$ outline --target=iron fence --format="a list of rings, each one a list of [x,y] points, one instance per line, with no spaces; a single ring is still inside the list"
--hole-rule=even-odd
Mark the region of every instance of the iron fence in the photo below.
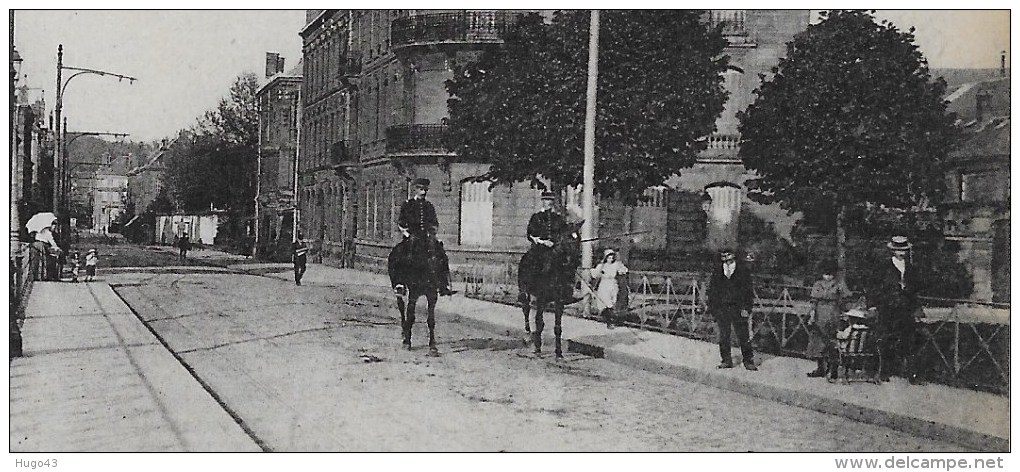
[[[32,253],[29,244],[18,242],[12,244],[10,256],[9,291],[9,338],[10,342],[9,355],[13,357],[21,356],[21,328],[24,318],[24,310],[33,282],[37,275],[32,269],[34,264]]]
[[[1007,394],[1009,386],[1009,324],[993,316],[975,316],[975,310],[1008,310],[1008,305],[967,301],[924,298],[926,307],[932,307],[937,316],[925,319],[914,354],[920,359],[927,379],[950,385]],[[703,340],[717,340],[716,323],[707,310],[705,293],[706,277],[700,273],[631,271],[626,284],[629,291],[626,310],[617,314],[624,325]],[[808,321],[811,308],[810,287],[757,282],[753,310],[749,321],[752,340],[757,350],[778,355],[804,357],[808,342]],[[464,284],[466,296],[511,305],[517,303],[516,264],[507,263],[500,265],[480,265],[463,267],[455,271],[456,280]],[[581,302],[567,308],[566,314],[595,319],[595,313],[586,313]]]

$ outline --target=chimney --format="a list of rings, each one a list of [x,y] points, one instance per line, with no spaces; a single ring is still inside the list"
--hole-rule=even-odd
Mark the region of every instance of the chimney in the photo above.
[[[1007,51],[1003,50],[1000,53],[1000,76],[1005,76],[1006,74],[1006,65],[1005,67],[1006,59],[1006,52]]]
[[[992,96],[991,92],[987,90],[982,90],[976,94],[976,115],[975,117],[978,123],[982,122],[986,111],[989,111],[989,107]]]
[[[276,74],[279,67],[280,57],[279,53],[267,52],[266,55],[266,62],[265,73],[266,79]]]
[[[285,70],[285,58],[281,57],[279,57],[277,65],[277,73],[283,73]]]

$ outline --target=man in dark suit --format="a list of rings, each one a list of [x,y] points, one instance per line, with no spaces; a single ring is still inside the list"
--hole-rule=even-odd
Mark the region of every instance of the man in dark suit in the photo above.
[[[440,295],[447,296],[455,293],[452,289],[449,276],[449,262],[442,243],[435,238],[439,224],[434,206],[425,198],[431,182],[423,177],[414,181],[415,196],[403,203],[400,210],[397,224],[404,235],[405,242],[422,241],[436,262],[436,270],[440,286],[439,291]]]
[[[554,205],[555,194],[551,192],[543,192],[541,196],[542,209],[532,215],[527,226],[527,237],[537,250],[547,250],[553,247],[556,238],[560,237],[566,226],[565,217],[555,210]]]
[[[302,277],[306,270],[307,264],[307,253],[309,249],[307,243],[303,238],[303,234],[298,232],[292,246],[294,274],[296,285],[300,286]]]
[[[753,305],[754,297],[750,272],[737,261],[734,251],[727,249],[720,252],[721,261],[713,271],[707,291],[708,310],[716,320],[719,332],[719,343],[721,363],[717,368],[732,368],[730,330],[735,330],[740,347],[743,365],[748,370],[754,371],[758,370],[753,361],[753,352],[750,344],[748,322]]]
[[[912,245],[907,237],[895,235],[887,245],[892,257],[875,269],[873,278],[867,290],[868,305],[877,309],[878,316],[876,326],[883,364],[881,377],[883,381],[888,381],[889,374],[899,374],[909,379],[911,383],[923,383],[917,375],[917,369],[915,352],[918,339],[917,318],[923,313],[918,295],[921,285],[918,274],[911,261],[910,254]]]

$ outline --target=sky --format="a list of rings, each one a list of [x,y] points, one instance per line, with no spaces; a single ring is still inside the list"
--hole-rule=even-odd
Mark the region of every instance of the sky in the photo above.
[[[190,126],[206,111],[214,108],[238,75],[248,70],[264,78],[265,52],[279,52],[285,59],[288,70],[300,60],[301,40],[298,32],[305,24],[304,10],[128,10],[18,10],[16,14],[15,43],[24,61],[22,79],[38,94],[45,92],[47,106],[51,111],[55,102],[57,45],[64,44],[64,66],[96,69],[139,78],[133,83],[92,75],[79,76],[69,83],[65,93],[63,111],[68,120],[68,130],[128,133],[131,141],[151,141],[174,135],[176,131]],[[933,68],[998,68],[1000,50],[1009,50],[1009,11],[907,11],[879,10],[876,16],[890,20],[903,30],[915,25],[916,40]]]

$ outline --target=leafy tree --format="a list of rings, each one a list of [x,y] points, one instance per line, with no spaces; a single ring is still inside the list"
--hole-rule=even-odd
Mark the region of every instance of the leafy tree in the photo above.
[[[846,231],[853,216],[896,209],[909,211],[928,210],[943,199],[946,156],[958,141],[959,131],[954,125],[955,117],[946,113],[944,80],[932,80],[926,61],[914,43],[913,29],[904,33],[886,21],[877,24],[870,11],[835,11],[822,13],[820,23],[811,25],[788,44],[787,54],[772,71],[772,77],[763,79],[755,102],[739,115],[742,140],[740,154],[746,167],[759,175],[748,183],[750,197],[762,203],[780,202],[787,210],[803,212],[808,223],[835,229],[839,267],[846,269]]]
[[[234,222],[228,226],[240,232],[244,225],[237,223],[243,221],[253,213],[258,135],[258,118],[256,96],[258,80],[254,73],[243,73],[236,79],[227,96],[221,99],[217,107],[201,116],[194,128],[180,131],[178,138],[166,150],[164,156],[170,199],[174,201],[176,207],[187,212],[204,211],[214,208],[228,210],[224,220]],[[224,234],[225,239],[237,239],[241,234]]]
[[[658,185],[692,164],[705,145],[703,138],[712,133],[726,98],[721,75],[728,67],[729,58],[722,55],[727,41],[721,36],[721,25],[712,30],[703,24],[701,12],[686,10],[612,10],[601,13],[596,124],[596,193],[619,196],[627,203],[635,202],[647,187]],[[567,186],[583,183],[583,157],[590,12],[586,11],[557,11],[548,25],[539,14],[525,15],[505,37],[503,45],[485,51],[474,63],[456,65],[454,78],[447,82],[450,115],[448,145],[463,158],[491,164],[489,172],[480,178],[506,184],[527,181],[543,189],[539,176]]]
[[[253,72],[244,72],[236,78],[229,91],[228,96],[221,98],[216,108],[205,113],[199,121],[200,128],[207,133],[215,136],[225,143],[254,148],[258,143],[258,112],[256,96],[259,87],[258,78]]]

